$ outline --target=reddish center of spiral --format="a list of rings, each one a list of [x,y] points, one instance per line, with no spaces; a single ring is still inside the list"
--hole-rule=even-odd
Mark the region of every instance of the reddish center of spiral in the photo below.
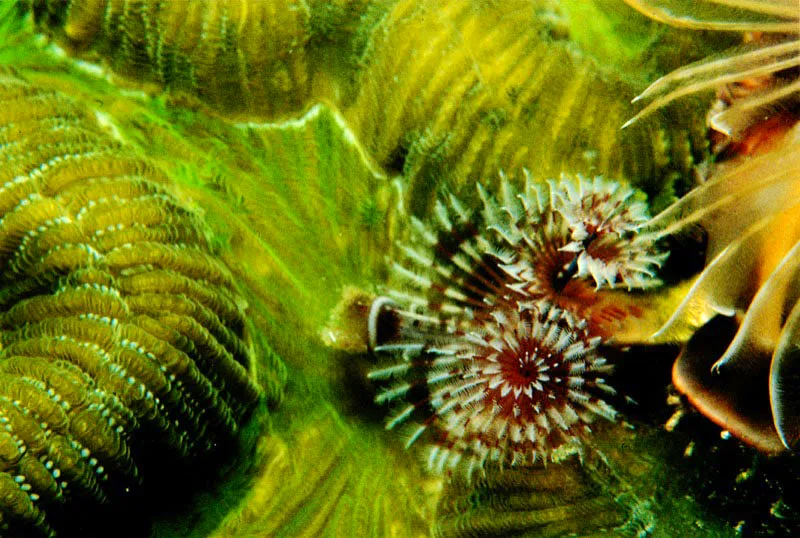
[[[518,345],[505,349],[495,355],[490,355],[485,359],[487,372],[500,371],[496,374],[491,376],[488,384],[487,399],[491,403],[498,418],[504,418],[523,423],[535,420],[535,416],[543,412],[547,406],[562,403],[568,374],[560,353],[554,352],[537,341],[530,339],[522,339]]]
[[[528,293],[536,300],[543,299],[547,301],[561,309],[581,315],[595,303],[597,299],[594,287],[587,280],[570,278],[558,289],[555,285],[563,279],[563,275],[577,254],[558,250],[561,245],[555,245],[541,251],[534,263],[535,278],[534,285],[528,289]]]

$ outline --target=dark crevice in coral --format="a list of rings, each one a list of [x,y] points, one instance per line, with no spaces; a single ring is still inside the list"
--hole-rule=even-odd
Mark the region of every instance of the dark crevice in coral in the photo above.
[[[699,273],[705,265],[708,234],[701,226],[694,226],[683,233],[669,236],[663,240],[663,251],[670,253],[659,271],[660,278],[668,285],[676,283],[692,277]]]

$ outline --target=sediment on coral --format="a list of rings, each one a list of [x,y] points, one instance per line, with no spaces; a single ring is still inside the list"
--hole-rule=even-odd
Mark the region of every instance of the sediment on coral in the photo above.
[[[148,482],[148,461],[159,460],[191,462],[230,444],[261,392],[248,372],[257,350],[250,340],[244,301],[228,269],[211,253],[208,232],[199,213],[175,195],[171,182],[158,168],[109,135],[89,110],[56,92],[35,87],[12,73],[0,73],[0,242],[0,436],[0,522],[6,535],[51,534],[58,530],[59,514],[116,501]]]

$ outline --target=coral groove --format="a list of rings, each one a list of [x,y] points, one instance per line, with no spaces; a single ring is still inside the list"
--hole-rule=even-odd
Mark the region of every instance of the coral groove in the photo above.
[[[231,113],[254,111],[267,116],[298,109],[304,104],[311,91],[311,75],[305,48],[310,38],[309,32],[310,12],[305,2],[293,2],[287,6],[273,2],[234,0],[215,2],[166,2],[142,0],[108,0],[71,1],[36,0],[32,3],[37,22],[53,32],[68,49],[88,57],[99,56],[107,59],[111,67],[118,73],[154,83],[164,88],[198,97],[203,102],[220,111]]]

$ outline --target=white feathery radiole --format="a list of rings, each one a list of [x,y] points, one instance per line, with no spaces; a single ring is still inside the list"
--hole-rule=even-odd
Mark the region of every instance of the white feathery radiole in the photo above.
[[[640,194],[626,186],[605,179],[563,176],[557,181],[536,183],[528,173],[521,191],[502,176],[499,201],[482,184],[477,186],[482,208],[470,212],[451,194],[436,203],[430,223],[414,219],[410,233],[397,250],[403,258],[392,263],[395,285],[371,305],[368,330],[371,349],[378,355],[400,355],[403,362],[374,370],[368,377],[383,387],[375,401],[386,404],[403,401],[387,421],[387,429],[407,428],[406,447],[423,442],[428,448],[428,468],[434,472],[464,471],[468,475],[489,466],[525,465],[550,458],[559,449],[578,451],[596,416],[613,421],[617,413],[602,399],[615,391],[604,381],[611,368],[597,350],[602,342],[598,327],[575,311],[557,305],[566,283],[590,281],[589,291],[610,287],[645,288],[659,284],[655,275],[665,256],[654,243],[637,238],[640,226],[650,218]],[[581,299],[567,299],[567,306]]]

